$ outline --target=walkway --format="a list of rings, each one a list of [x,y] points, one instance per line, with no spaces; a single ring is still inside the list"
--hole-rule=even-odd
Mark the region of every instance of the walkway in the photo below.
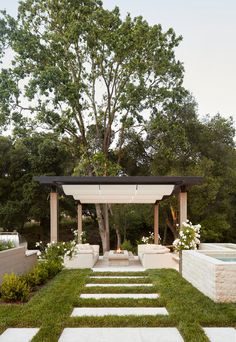
[[[77,307],[74,307],[71,313],[71,322],[73,327],[67,326],[62,332],[58,342],[129,342],[135,340],[135,342],[148,342],[152,341],[165,342],[185,342],[177,328],[172,326],[168,326],[168,318],[169,314],[168,309],[161,305],[161,296],[157,291],[156,285],[151,282],[147,273],[143,270],[138,272],[126,273],[121,274],[112,272],[107,273],[94,271],[85,284]],[[32,338],[36,335],[40,328],[8,328],[0,337],[0,342],[30,342]],[[211,342],[235,342],[236,332],[234,328],[215,328],[203,328],[206,334]],[[153,318],[153,327],[148,327],[139,326],[139,318],[144,319],[146,315],[147,319]],[[81,320],[88,318],[87,327],[75,327]],[[107,315],[106,328],[98,320]],[[163,327],[155,327],[156,323],[156,319],[160,321],[160,317],[163,317],[162,322]],[[120,320],[122,316],[126,316],[125,321]],[[118,323],[122,321],[122,325]]]

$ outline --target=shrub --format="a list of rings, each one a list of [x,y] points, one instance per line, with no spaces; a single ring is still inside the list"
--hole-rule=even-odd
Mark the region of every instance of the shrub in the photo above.
[[[47,260],[43,262],[44,266],[48,273],[48,277],[51,278],[53,277],[62,270],[63,266],[61,262],[62,261],[56,260]]]
[[[12,302],[19,301],[23,302],[27,300],[29,296],[30,290],[29,286],[23,278],[14,274],[5,274],[3,278],[3,281],[1,287],[1,296],[4,301],[8,302]]]
[[[37,264],[29,274],[29,277],[31,277],[31,279],[29,279],[33,285],[33,286],[37,285],[41,285],[45,283],[48,278],[48,272],[43,262],[41,262]]]
[[[130,251],[133,252],[135,251],[135,247],[131,244],[130,240],[124,240],[124,241],[121,246],[121,249],[124,250]]]
[[[187,221],[182,223],[182,225],[179,230],[179,238],[175,239],[173,243],[173,245],[176,251],[193,249],[197,249],[197,248],[200,243],[200,239],[199,241],[200,235],[200,230],[201,226],[199,224],[197,225],[193,225],[188,219]]]
[[[7,250],[15,247],[14,243],[12,241],[6,240],[2,240],[4,241],[0,241],[0,251]]]
[[[57,260],[61,262],[62,263],[65,255],[71,257],[72,257],[75,252],[76,242],[77,241],[71,240],[73,241],[65,242],[56,242],[58,243],[53,242],[49,243],[44,247],[42,242],[41,241],[36,243],[36,248],[37,246],[40,250],[41,254],[40,259],[47,260]]]

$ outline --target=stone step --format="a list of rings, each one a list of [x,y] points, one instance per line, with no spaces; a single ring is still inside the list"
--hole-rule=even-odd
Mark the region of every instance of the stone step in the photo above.
[[[166,308],[160,307],[118,307],[120,308],[114,307],[103,307],[99,308],[93,307],[82,307],[80,308],[74,308],[71,317],[97,316],[106,316],[111,315],[120,316],[133,315],[137,316],[154,315],[168,315],[168,310],[167,312]]]
[[[209,338],[210,342],[235,342],[236,340],[236,329],[228,327],[212,327],[208,328],[203,328],[204,331],[208,338]]]
[[[153,285],[154,284],[149,284],[145,283],[141,284],[137,283],[136,284],[134,283],[132,284],[128,283],[130,284],[123,283],[125,284],[119,283],[106,284],[100,283],[89,283],[84,286],[86,287],[152,287]]]
[[[90,276],[91,279],[143,279],[148,278],[147,276]]]
[[[162,327],[160,328],[68,328],[64,329],[60,338],[58,342],[102,342],[118,342],[122,341],[127,342],[133,341],[138,342],[148,342],[152,341],[165,342],[185,342],[176,328],[168,327]]]
[[[160,297],[159,294],[137,294],[129,293],[131,294],[124,293],[126,294],[82,294],[81,293],[80,298],[93,299],[114,299],[123,298],[140,299],[156,299]]]
[[[30,342],[37,333],[38,333],[39,329],[40,328],[7,328],[0,336],[0,341],[3,342]]]

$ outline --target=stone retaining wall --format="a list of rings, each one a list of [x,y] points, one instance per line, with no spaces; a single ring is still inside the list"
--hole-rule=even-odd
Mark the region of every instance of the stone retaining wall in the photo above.
[[[236,302],[236,262],[225,262],[218,260],[213,257],[218,253],[222,256],[222,252],[212,251],[183,251],[182,258],[182,273],[183,277],[199,290],[206,295],[216,302]],[[232,252],[224,252],[224,256],[228,256],[232,255]]]

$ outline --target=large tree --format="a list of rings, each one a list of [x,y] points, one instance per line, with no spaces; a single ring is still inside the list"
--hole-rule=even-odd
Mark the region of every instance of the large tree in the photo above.
[[[174,50],[178,45],[181,38],[176,36],[172,28],[164,33],[160,25],[150,26],[141,16],[133,19],[128,14],[122,21],[118,7],[111,11],[104,9],[100,0],[26,0],[20,2],[17,20],[4,13],[0,23],[2,43],[10,47],[13,51],[14,55],[11,67],[2,71],[0,78],[1,122],[6,123],[13,119],[17,125],[34,124],[61,134],[70,136],[81,157],[76,169],[76,174],[85,175],[118,175],[126,131],[135,127],[138,131],[150,114],[154,105],[159,110],[164,110],[172,103],[178,103],[185,92],[182,86],[183,66],[175,57]],[[96,204],[96,209],[100,233],[104,251],[109,249],[109,231],[105,224],[105,218],[108,206]]]

